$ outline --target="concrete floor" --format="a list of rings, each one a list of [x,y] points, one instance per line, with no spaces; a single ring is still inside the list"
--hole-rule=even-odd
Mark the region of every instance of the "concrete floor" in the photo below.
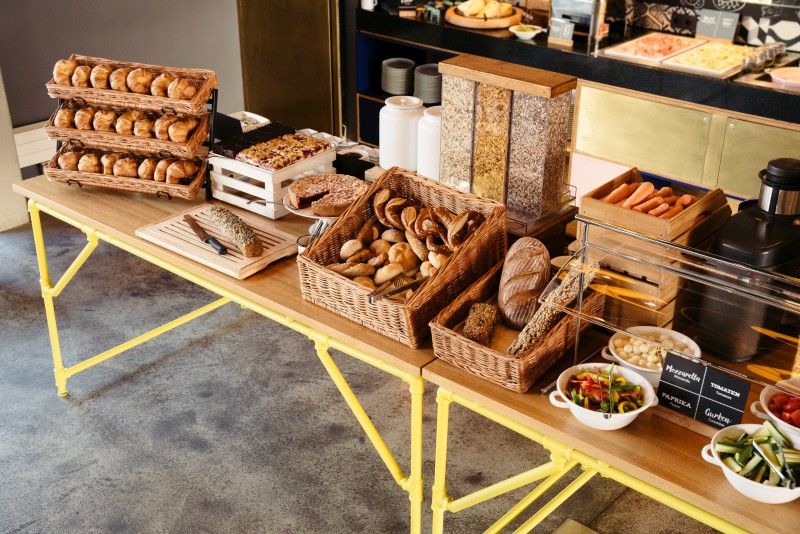
[[[249,311],[230,304],[68,380],[70,397],[60,399],[54,385],[50,350],[30,225],[0,233],[0,512],[0,533],[101,532],[240,533],[400,533],[408,531],[408,498],[389,475],[314,354],[311,341]],[[215,299],[213,295],[109,245],[102,244],[56,302],[62,349],[67,366],[100,352]],[[450,423],[448,490],[454,497],[469,493],[547,460],[547,453],[538,446],[456,405]],[[613,482],[596,477],[534,531],[553,532],[569,518],[600,533],[705,533],[710,529]],[[409,413],[409,400],[405,384],[336,352],[334,357],[403,468],[408,469],[408,428],[395,415]],[[528,491],[522,490],[445,518],[446,533],[481,533]],[[86,241],[82,233],[44,215],[52,280],[57,280]],[[423,532],[431,532],[430,487],[433,477],[435,389],[428,385],[424,405],[424,475]]]

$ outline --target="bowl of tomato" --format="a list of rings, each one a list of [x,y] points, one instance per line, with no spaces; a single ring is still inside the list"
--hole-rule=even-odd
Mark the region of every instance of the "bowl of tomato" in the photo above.
[[[796,439],[800,439],[800,379],[794,379],[777,382],[776,387],[768,386],[762,390],[759,400],[752,403],[749,410],[759,418],[772,420],[781,431]]]
[[[622,428],[633,422],[639,414],[658,402],[653,387],[647,379],[633,370],[611,363],[588,363],[571,367],[562,372],[557,381],[557,390],[550,393],[550,403],[557,407],[568,409],[577,420],[591,428],[601,430],[614,430]]]

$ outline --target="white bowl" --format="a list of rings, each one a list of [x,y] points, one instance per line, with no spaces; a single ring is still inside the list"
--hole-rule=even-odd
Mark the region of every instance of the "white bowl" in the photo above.
[[[691,338],[673,330],[651,326],[637,326],[626,329],[626,332],[614,334],[609,340],[608,347],[603,349],[602,355],[605,359],[617,362],[624,367],[635,370],[647,379],[649,383],[655,387],[659,382],[662,371],[660,368],[658,370],[642,366],[632,363],[620,356],[615,347],[614,342],[622,337],[633,336],[640,336],[665,334],[688,347],[690,355],[696,358],[701,358],[702,354],[698,345]]]
[[[800,428],[784,422],[767,408],[772,397],[784,392],[774,387],[768,386],[761,391],[760,400],[753,402],[750,407],[751,413],[762,419],[769,419],[777,426],[779,430],[792,439],[800,441]],[[794,396],[800,396],[800,379],[779,381],[776,385],[784,385],[786,390],[795,391]]]
[[[754,424],[741,424],[730,426],[720,430],[713,437],[711,443],[702,449],[701,455],[707,462],[721,466],[723,473],[728,481],[738,492],[755,501],[770,504],[780,504],[790,502],[800,497],[800,487],[793,489],[776,486],[767,486],[739,475],[731,470],[723,463],[715,449],[717,441],[724,437],[737,438],[744,432],[750,434],[760,429],[762,425]],[[798,444],[790,438],[794,448]]]
[[[543,27],[534,25],[525,25],[534,30],[530,31],[522,31],[518,30],[520,25],[516,25],[509,27],[509,31],[511,31],[518,39],[523,40],[530,40],[540,33],[546,31]]]
[[[574,403],[567,392],[567,384],[571,376],[587,370],[593,372],[597,370],[601,373],[607,373],[613,364],[603,363],[586,363],[571,367],[562,372],[557,381],[557,390],[550,393],[550,402],[556,407],[569,409],[573,416],[579,421],[588,427],[600,430],[615,430],[627,426],[641,413],[649,407],[658,403],[652,386],[643,376],[632,370],[615,365],[613,372],[615,376],[622,376],[630,384],[643,386],[645,403],[640,409],[622,414],[605,414],[587,409]]]

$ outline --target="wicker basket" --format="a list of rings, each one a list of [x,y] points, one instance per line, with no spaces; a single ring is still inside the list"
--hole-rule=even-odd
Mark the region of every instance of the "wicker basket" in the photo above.
[[[63,182],[69,185],[88,186],[150,194],[169,198],[176,197],[191,200],[196,196],[205,180],[207,163],[205,159],[194,159],[198,167],[198,171],[188,184],[170,184],[135,178],[119,177],[111,175],[64,170],[59,168],[58,159],[61,154],[69,150],[78,150],[100,154],[112,152],[107,150],[92,148],[84,148],[71,144],[64,144],[61,148],[44,167],[44,173],[50,181]],[[127,153],[126,155],[141,161],[147,156],[141,154]]]
[[[74,54],[69,57],[80,65],[87,65],[93,67],[100,64],[108,65],[115,69],[124,67],[133,69],[144,68],[152,72],[157,76],[163,73],[168,73],[174,76],[191,79],[198,90],[190,100],[182,100],[137,93],[117,91],[110,89],[83,88],[56,84],[52,77],[46,85],[50,97],[73,101],[81,105],[88,104],[128,109],[137,109],[169,113],[175,113],[196,115],[203,109],[211,95],[212,90],[218,86],[217,76],[212,70],[176,68],[118,61]]]
[[[468,286],[504,256],[506,249],[505,207],[500,203],[458,191],[413,173],[394,168],[387,171],[319,238],[298,258],[302,297],[413,348],[417,348],[430,332],[429,321]],[[472,210],[482,213],[487,219],[478,229],[450,258],[437,273],[425,282],[405,301],[385,299],[370,305],[367,301],[368,289],[323,266],[339,262],[339,251],[344,242],[354,237],[365,222],[373,213],[371,201],[375,193],[382,188],[389,188],[402,196],[415,199],[428,207],[444,207],[455,213]]]
[[[503,263],[500,262],[438,314],[430,323],[435,355],[439,358],[498,385],[517,392],[526,392],[540,376],[553,366],[574,343],[576,318],[567,314],[548,332],[536,346],[517,356],[495,350],[471,340],[455,332],[455,327],[465,320],[473,303],[490,301],[497,294]],[[582,304],[585,312],[597,316],[601,316],[605,297],[599,292],[587,292]],[[589,321],[582,321],[581,331],[589,326]]]
[[[200,122],[188,140],[184,143],[121,134],[115,132],[106,132],[57,127],[54,123],[56,115],[60,109],[73,105],[69,103],[63,103],[53,114],[45,125],[44,129],[49,139],[63,142],[76,141],[83,145],[123,152],[128,151],[147,153],[156,153],[164,157],[171,157],[191,159],[195,156],[198,150],[208,138],[209,121],[210,113],[204,113],[198,117]],[[122,114],[125,110],[114,110]]]

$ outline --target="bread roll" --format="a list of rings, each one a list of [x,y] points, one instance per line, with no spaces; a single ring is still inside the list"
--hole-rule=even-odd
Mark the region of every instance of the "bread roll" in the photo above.
[[[216,206],[212,206],[209,211],[210,218],[215,222],[220,229],[246,257],[251,257],[260,255],[263,251],[263,246],[261,240],[249,226],[237,216],[225,208],[221,208]]]
[[[97,154],[90,153],[82,156],[78,163],[78,169],[80,172],[93,173],[101,173],[103,168],[101,163],[100,158]]]
[[[166,158],[160,160],[157,165],[154,174],[154,180],[157,182],[166,182],[166,173],[169,166],[177,160],[172,158]]]
[[[104,154],[101,158],[101,163],[103,167],[103,174],[109,175],[113,175],[113,168],[115,163],[119,160],[121,156],[119,154],[110,153]]]
[[[152,72],[142,68],[137,68],[131,71],[130,71],[126,79],[128,88],[133,92],[141,94],[150,94],[150,88],[155,76]]]
[[[193,161],[187,160],[180,160],[169,165],[166,172],[166,183],[171,184],[178,184],[182,179],[194,177],[198,169],[197,165]]]
[[[134,158],[128,157],[118,159],[114,164],[113,169],[113,175],[120,177],[138,178],[138,163]]]
[[[113,70],[112,66],[100,64],[91,69],[90,79],[91,87],[99,89],[109,89],[109,77]]]
[[[187,100],[191,99],[197,91],[191,81],[185,78],[177,78],[171,82],[168,87],[168,98]]]
[[[180,120],[173,123],[168,127],[168,133],[170,141],[185,143],[194,129],[197,125],[199,121],[194,118],[185,118],[187,119]]]
[[[364,250],[364,244],[360,240],[356,239],[352,239],[345,242],[341,247],[339,256],[341,260],[346,262],[348,258],[352,256],[362,250]]]
[[[404,270],[403,266],[398,263],[388,263],[376,271],[374,277],[374,283],[379,286],[384,283],[398,276],[403,274]]]
[[[115,111],[111,110],[97,110],[93,119],[93,127],[95,131],[102,132],[114,132],[117,115]]]
[[[393,244],[388,253],[388,261],[391,263],[398,263],[402,265],[406,274],[419,266],[419,259],[412,249],[411,245],[405,242],[401,242]]]
[[[84,130],[94,130],[93,121],[96,110],[93,108],[86,108],[82,108],[77,110],[75,114],[75,124],[77,129]]]
[[[169,84],[176,78],[168,73],[162,73],[154,79],[150,87],[152,96],[168,97],[168,90]]]
[[[169,131],[169,126],[174,123],[181,120],[181,117],[174,115],[161,115],[155,122],[155,134],[157,139],[162,140],[170,140]]]
[[[132,110],[124,113],[117,118],[115,126],[117,133],[125,135],[133,135],[133,128],[136,121],[145,118],[146,114],[142,111],[136,110]]]
[[[54,83],[61,85],[72,85],[71,79],[75,69],[79,66],[77,61],[70,59],[62,59],[57,61],[54,67],[53,73]]]
[[[72,80],[72,86],[77,87],[86,88],[90,87],[90,77],[92,68],[89,66],[84,65],[76,67],[76,68],[72,75],[71,82]]]
[[[120,68],[113,71],[109,76],[109,84],[111,89],[124,92],[129,92],[129,89],[127,85],[127,77],[131,70],[127,68]]]
[[[134,128],[133,132],[135,136],[150,138],[154,137],[154,121],[149,118],[143,118],[138,120],[134,124]]]
[[[529,237],[523,237],[512,245],[507,254],[500,281],[498,297],[498,305],[502,321],[509,327],[520,330],[530,321],[537,309],[539,297],[550,279],[550,258],[547,249],[539,240]]]
[[[155,171],[159,159],[153,158],[145,158],[141,163],[137,169],[138,177],[143,180],[153,180]]]
[[[77,171],[78,169],[78,163],[82,155],[80,152],[74,151],[66,151],[59,156],[57,161],[59,168],[64,170]]]
[[[54,126],[61,128],[75,128],[75,118],[76,110],[71,108],[60,108],[56,113],[54,120]]]

